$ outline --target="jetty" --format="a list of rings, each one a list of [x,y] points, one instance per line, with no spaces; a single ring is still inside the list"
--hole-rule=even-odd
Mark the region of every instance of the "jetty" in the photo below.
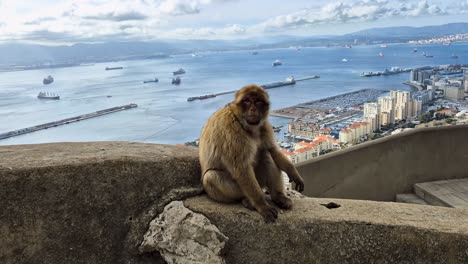
[[[130,109],[137,107],[137,104],[132,103],[126,105],[118,106],[97,111],[90,113],[77,116],[60,120],[29,127],[11,131],[4,133],[0,133],[0,140],[33,132],[44,129],[46,129],[75,122],[100,116],[117,112]]]
[[[305,81],[307,80],[320,78],[320,76],[318,75],[314,75],[309,77],[297,79],[292,78],[288,78],[284,81],[272,83],[259,85],[265,89],[270,89],[284,86],[293,85],[297,82],[301,81]],[[234,93],[238,91],[239,90],[230,90],[232,91],[228,91],[217,93],[199,96],[196,96],[187,98],[187,101],[201,100],[205,99],[212,98],[222,95]]]

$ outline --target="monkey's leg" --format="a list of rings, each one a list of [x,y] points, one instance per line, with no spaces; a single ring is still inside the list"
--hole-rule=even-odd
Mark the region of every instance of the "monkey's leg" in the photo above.
[[[209,197],[217,201],[222,202],[228,203],[238,201],[245,197],[238,185],[227,172],[218,170],[210,170],[205,173],[202,182],[203,186]]]
[[[290,209],[292,206],[292,200],[285,195],[285,188],[283,180],[281,171],[275,163],[269,152],[264,152],[259,158],[255,171],[258,181],[263,183],[264,182],[270,193],[272,201],[279,207],[283,209]]]

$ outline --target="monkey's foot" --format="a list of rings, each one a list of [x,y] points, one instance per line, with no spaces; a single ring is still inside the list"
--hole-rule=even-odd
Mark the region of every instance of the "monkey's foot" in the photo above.
[[[285,194],[281,194],[271,200],[273,200],[273,201],[279,208],[284,209],[291,209],[292,207],[292,200],[284,195]]]
[[[244,198],[243,200],[242,198],[242,202],[243,206],[247,208],[248,209],[252,210],[256,210],[254,206],[251,203],[248,198]]]

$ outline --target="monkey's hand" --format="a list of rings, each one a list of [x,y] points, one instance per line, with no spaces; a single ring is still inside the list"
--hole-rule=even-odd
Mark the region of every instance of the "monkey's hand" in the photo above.
[[[290,173],[292,174],[288,174],[288,175],[290,182],[294,182],[295,184],[295,190],[299,192],[302,192],[304,189],[304,182],[301,176],[297,173]]]
[[[268,205],[264,205],[260,207],[257,210],[263,217],[266,223],[271,223],[275,222],[278,216],[278,211],[275,207]]]

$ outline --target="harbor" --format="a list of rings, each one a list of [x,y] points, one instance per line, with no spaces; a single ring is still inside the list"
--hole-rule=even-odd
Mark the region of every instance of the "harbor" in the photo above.
[[[376,101],[379,96],[389,92],[389,90],[379,89],[362,89],[356,91],[350,92],[329,97],[308,102],[285,108],[274,110],[270,112],[270,115],[279,117],[295,119],[301,119],[305,117],[315,117],[321,113],[326,112],[335,116],[341,116],[346,112],[345,109],[350,109],[356,106],[361,105],[367,102],[371,102]]]
[[[304,77],[306,78],[295,79],[294,77],[290,77],[283,81],[266,84],[261,85],[259,85],[265,89],[270,89],[284,86],[293,85],[297,82],[320,78],[320,76],[318,75],[312,75],[314,76]],[[237,90],[231,90],[233,91],[228,91],[219,93],[209,94],[200,96],[196,96],[187,98],[187,101],[201,100],[205,99],[212,98],[222,95],[229,94],[237,92]]]
[[[101,110],[86,114],[64,119],[34,126],[15,130],[0,134],[0,140],[25,134],[37,131],[71,123],[100,116],[109,114],[129,109],[136,108],[137,104],[132,103],[126,105],[118,106]]]

